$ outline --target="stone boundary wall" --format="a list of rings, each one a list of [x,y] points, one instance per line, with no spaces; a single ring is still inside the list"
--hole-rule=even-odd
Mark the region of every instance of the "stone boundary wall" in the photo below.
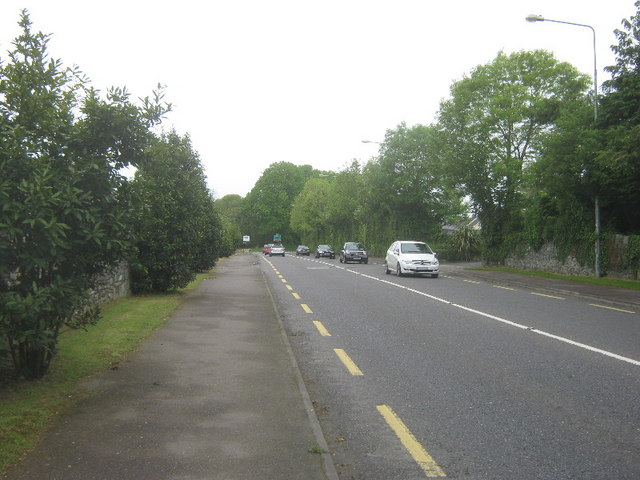
[[[505,267],[526,270],[537,270],[565,275],[588,276],[595,276],[595,270],[594,265],[588,266],[582,265],[575,257],[568,257],[562,261],[558,257],[557,250],[552,243],[547,243],[538,251],[530,250],[522,256],[511,256],[505,260]],[[603,242],[602,249],[606,252],[608,263],[605,274],[610,277],[634,279],[634,272],[626,265],[625,250],[629,238],[622,235],[614,235]]]
[[[91,297],[99,304],[103,304],[117,299],[129,296],[131,294],[130,285],[130,272],[128,262],[121,262],[120,264],[106,271],[97,277],[96,287],[90,293]]]
[[[511,268],[523,270],[534,270],[555,273],[565,275],[590,276],[594,276],[594,268],[581,265],[574,257],[568,257],[563,261],[558,259],[556,247],[553,244],[549,243],[544,245],[539,251],[529,250],[522,256],[514,256],[508,257],[505,261],[505,266]]]

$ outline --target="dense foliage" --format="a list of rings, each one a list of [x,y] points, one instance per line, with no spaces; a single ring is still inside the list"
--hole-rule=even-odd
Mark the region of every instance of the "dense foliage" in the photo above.
[[[470,76],[454,84],[451,89],[451,98],[442,103],[439,118],[439,126],[446,139],[444,160],[459,185],[471,198],[475,210],[482,224],[482,234],[486,248],[486,259],[499,262],[512,250],[513,245],[504,243],[512,234],[523,231],[523,213],[529,188],[525,174],[529,166],[538,160],[546,137],[555,131],[558,122],[566,112],[571,112],[584,103],[589,80],[569,64],[559,62],[547,51],[506,54],[500,53],[493,62],[477,67]]]
[[[163,101],[161,89],[135,105],[125,88],[112,88],[104,96],[90,87],[78,69],[65,69],[61,61],[50,59],[47,50],[49,35],[33,32],[28,14],[24,10],[19,23],[22,30],[7,61],[0,64],[0,260],[0,366],[10,357],[15,374],[25,378],[39,378],[45,374],[56,351],[58,336],[64,327],[83,327],[98,320],[99,310],[90,295],[98,274],[138,252],[136,266],[142,265],[150,271],[140,255],[148,253],[148,237],[169,231],[173,235],[164,246],[155,240],[155,254],[171,261],[176,270],[159,281],[148,275],[145,279],[153,288],[162,289],[181,284],[197,270],[208,269],[222,252],[224,231],[213,205],[213,199],[206,190],[200,164],[187,141],[172,134],[158,139],[152,130],[171,107]],[[134,190],[122,172],[125,167],[138,167],[140,178]],[[171,207],[175,216],[150,215],[152,207]],[[174,178],[160,186],[163,173]],[[178,265],[185,253],[189,254],[187,265]],[[185,225],[184,218],[189,220],[188,228],[176,228],[176,224]],[[152,199],[150,185],[157,187]],[[132,193],[137,195],[137,203],[133,203]]]
[[[616,55],[616,64],[607,68],[612,78],[603,84],[605,95],[600,103],[599,126],[602,131],[603,146],[596,159],[602,172],[600,190],[603,207],[603,217],[608,226],[613,230],[627,234],[640,233],[640,208],[629,208],[629,206],[640,206],[640,120],[640,1],[636,1],[636,13],[629,19],[622,20],[623,29],[614,31],[619,43],[611,47]]]
[[[296,243],[299,237],[291,230],[289,223],[292,205],[295,198],[302,190],[307,180],[320,174],[309,165],[297,166],[288,162],[278,162],[269,166],[263,173],[243,202],[241,229],[246,234],[251,236],[253,241],[260,244],[272,242],[274,234],[280,234],[285,242]]]
[[[206,270],[212,267],[219,255],[218,251],[222,237],[222,227],[213,203],[213,199],[208,190],[198,155],[193,150],[188,137],[181,138],[174,131],[156,140],[146,153],[146,160],[139,166],[132,184],[135,209],[134,231],[136,254],[132,264],[132,289],[136,292],[158,291],[162,292],[185,286],[194,279],[197,272]]]
[[[16,40],[8,62],[0,67],[0,250],[0,334],[10,352],[16,372],[28,378],[39,378],[45,373],[55,352],[58,335],[63,326],[83,326],[96,320],[98,311],[87,295],[97,273],[126,256],[131,236],[127,224],[127,197],[120,188],[126,180],[119,174],[120,167],[138,163],[150,140],[149,128],[158,122],[165,109],[150,101],[140,107],[133,105],[124,90],[112,89],[104,100],[92,89],[82,98],[84,81],[79,71],[63,69],[61,61],[49,59],[47,55],[48,36],[32,32],[29,18],[25,11],[19,21],[24,33]]]

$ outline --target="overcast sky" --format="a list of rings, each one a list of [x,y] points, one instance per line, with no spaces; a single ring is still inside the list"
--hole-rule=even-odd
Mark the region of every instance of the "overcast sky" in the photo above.
[[[337,172],[353,159],[365,162],[377,153],[377,144],[363,144],[361,140],[382,141],[386,131],[404,122],[408,125],[433,123],[441,100],[448,97],[450,86],[480,64],[491,62],[500,51],[548,49],[586,74],[593,75],[593,45],[590,29],[548,22],[529,23],[524,20],[531,12],[552,19],[592,25],[597,33],[598,83],[608,78],[603,69],[615,61],[609,46],[617,43],[613,31],[635,13],[634,0],[456,0],[442,1],[418,0],[240,0],[122,1],[96,2],[85,0],[0,0],[0,59],[6,62],[11,43],[19,32],[17,24],[21,8],[29,9],[34,30],[52,34],[49,53],[69,66],[76,64],[90,77],[93,86],[104,91],[111,86],[126,86],[135,98],[149,95],[159,82],[167,86],[166,99],[174,105],[163,126],[190,136],[194,148],[199,154],[211,188],[218,198],[231,193],[246,196],[267,166],[280,160]]]

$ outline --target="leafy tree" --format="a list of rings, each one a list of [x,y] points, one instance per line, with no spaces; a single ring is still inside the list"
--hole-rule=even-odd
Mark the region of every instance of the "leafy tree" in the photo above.
[[[442,102],[439,114],[439,126],[445,139],[443,157],[449,170],[456,181],[470,197],[481,221],[486,260],[499,263],[510,250],[507,243],[523,229],[522,213],[525,206],[525,169],[538,159],[545,137],[553,131],[559,118],[578,104],[584,103],[589,80],[569,64],[557,61],[550,52],[542,51],[523,51],[507,55],[500,53],[493,62],[476,67],[469,76],[453,84],[451,91],[451,98]]]
[[[297,166],[288,162],[278,162],[269,166],[263,173],[245,199],[243,210],[241,228],[256,241],[262,243],[271,242],[273,234],[278,233],[282,235],[284,241],[294,243],[299,239],[290,228],[290,215],[294,200],[302,190],[307,180],[320,174],[309,165]]]
[[[173,130],[156,141],[147,151],[147,158],[138,170],[132,183],[137,215],[134,223],[136,256],[132,264],[132,287],[136,292],[155,291],[162,292],[185,286],[194,279],[197,272],[212,267],[218,257],[221,240],[221,225],[212,197],[206,188],[206,181],[198,155],[193,150],[188,136],[181,137]]]
[[[593,107],[585,102],[581,104],[574,104],[573,108],[556,121],[556,129],[546,136],[540,158],[527,169],[525,178],[528,186],[527,195],[527,207],[524,213],[524,233],[526,242],[532,247],[537,249],[547,242],[553,242],[561,259],[571,255],[586,265],[594,264],[594,198],[598,192],[599,176],[595,162],[596,154],[601,147],[598,133],[594,126],[593,117]]]
[[[370,238],[375,239],[374,247],[378,250],[385,248],[396,238],[430,239],[439,233],[444,222],[463,212],[460,195],[448,186],[450,183],[441,162],[441,135],[436,128],[420,125],[409,128],[404,124],[400,124],[396,129],[388,131],[377,158],[367,164],[364,170],[364,205],[367,231],[371,232]]]
[[[363,215],[363,196],[364,188],[361,167],[358,161],[354,160],[345,168],[338,172],[330,183],[329,196],[327,200],[327,220],[329,231],[329,241],[338,246],[347,241],[359,241],[367,243],[364,225],[366,220]]]
[[[299,195],[296,197],[290,215],[290,224],[292,231],[299,235],[303,243],[311,245],[315,245],[328,242],[329,218],[328,201],[330,193],[331,182],[324,178],[313,178],[307,181]]]
[[[616,55],[616,64],[606,68],[611,74],[611,79],[602,84],[605,95],[602,99],[599,118],[605,144],[597,158],[598,168],[602,172],[600,190],[603,209],[603,217],[612,230],[628,234],[640,232],[640,209],[627,207],[631,205],[640,205],[640,152],[638,148],[640,144],[640,1],[635,1],[636,13],[630,18],[622,21],[623,29],[614,31],[619,43],[611,47]]]
[[[235,249],[243,246],[242,239],[243,234],[240,228],[242,217],[242,210],[244,203],[244,199],[239,195],[234,194],[227,195],[219,199],[215,200],[215,206],[221,217],[223,223],[224,237],[225,244],[224,245],[225,255],[231,254]]]
[[[80,327],[94,322],[98,316],[98,308],[91,304],[87,292],[93,285],[95,275],[127,255],[129,232],[125,221],[126,197],[120,190],[125,181],[119,173],[120,168],[139,159],[150,138],[147,128],[157,123],[166,108],[147,100],[148,109],[133,106],[123,92],[111,92],[104,101],[92,90],[82,103],[80,96],[86,82],[78,70],[64,69],[60,60],[49,60],[47,50],[49,35],[33,32],[28,14],[24,10],[19,22],[23,32],[15,41],[7,63],[0,66],[0,259],[0,335],[8,345],[16,373],[28,378],[39,378],[45,374],[56,351],[58,334],[63,326]],[[78,108],[81,114],[77,120],[73,114]],[[108,117],[112,122],[101,122]]]

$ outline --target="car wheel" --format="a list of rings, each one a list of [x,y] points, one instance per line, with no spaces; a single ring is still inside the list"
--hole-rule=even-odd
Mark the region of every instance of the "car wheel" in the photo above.
[[[431,277],[434,278],[438,278],[438,274],[432,274]]]
[[[368,264],[368,259],[367,259],[363,261],[364,264]]]
[[[385,274],[390,274],[390,270],[389,270],[387,262],[385,260],[384,266]]]
[[[343,263],[343,257],[340,257],[339,260],[340,263]]]
[[[400,263],[398,261],[396,269],[396,274],[398,277],[402,277],[403,276],[403,272],[402,274]]]

